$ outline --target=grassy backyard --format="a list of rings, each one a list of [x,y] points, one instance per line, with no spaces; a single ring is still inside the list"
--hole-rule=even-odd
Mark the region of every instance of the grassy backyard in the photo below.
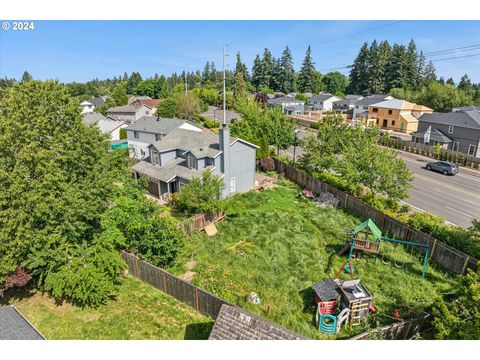
[[[288,328],[312,338],[328,338],[319,333],[314,324],[315,310],[311,285],[330,276],[334,276],[346,258],[335,255],[347,239],[346,232],[350,232],[361,220],[333,207],[319,208],[314,203],[299,196],[300,188],[287,181],[281,181],[278,187],[260,193],[252,191],[229,199],[227,205],[227,219],[217,224],[218,234],[210,238],[203,232],[194,233],[190,238],[175,267],[168,269],[178,276],[186,272],[185,264],[192,260],[197,261],[193,283],[244,308],[277,322]],[[451,275],[437,268],[430,262],[426,278],[422,280],[420,273],[422,266],[417,256],[396,246],[381,244],[392,265],[384,265],[380,259],[373,256],[364,256],[354,263],[357,274],[372,294],[379,314],[373,324],[374,317],[370,316],[372,326],[391,323],[394,309],[398,308],[403,318],[411,318],[430,306],[439,294],[451,291],[454,279]],[[246,300],[251,291],[257,293],[262,303],[254,306]],[[348,337],[365,329],[356,327],[351,331],[341,331],[340,338]],[[403,264],[403,268],[394,267],[394,263]],[[341,274],[344,279],[348,278],[346,274]]]
[[[164,340],[177,339],[207,339],[213,325],[212,320],[203,316],[187,305],[133,278],[129,277],[123,279],[115,298],[96,309],[77,307],[67,303],[58,304],[51,298],[39,292],[35,292],[10,301],[47,339],[87,339],[91,340],[104,339],[160,339]]]

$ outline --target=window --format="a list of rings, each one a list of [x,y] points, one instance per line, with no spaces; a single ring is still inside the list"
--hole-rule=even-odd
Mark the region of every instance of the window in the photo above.
[[[139,135],[138,131],[134,131],[134,137],[135,139],[139,139]]]
[[[197,166],[197,162],[196,159],[192,156],[188,156],[187,159],[187,166],[190,168],[195,168],[196,170]]]
[[[449,134],[452,134],[454,130],[454,126],[449,126],[448,131]]]
[[[388,110],[388,114],[391,115],[393,114],[393,110]]]
[[[148,114],[150,113],[147,109],[146,114],[146,115],[150,115]]]
[[[152,150],[151,153],[151,157],[152,163],[159,165],[160,165],[160,161],[159,154],[157,151]]]
[[[376,125],[379,125],[379,119],[377,117],[376,121]]]
[[[231,177],[230,180],[230,193],[234,193],[236,190],[235,177]]]
[[[469,145],[468,150],[468,155],[472,156],[476,156],[475,155],[476,146],[474,145]]]
[[[459,143],[460,142],[457,141],[453,142],[452,150],[454,151],[458,151],[459,147]]]
[[[161,134],[155,134],[155,140],[157,141],[161,140]]]
[[[395,126],[395,120],[392,120],[392,126]]]
[[[372,112],[377,113],[378,112],[378,108],[372,108]]]

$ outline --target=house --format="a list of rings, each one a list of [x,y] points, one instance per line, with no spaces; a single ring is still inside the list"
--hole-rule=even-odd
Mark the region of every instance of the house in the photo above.
[[[419,143],[424,143],[425,137],[425,133],[430,127],[430,138],[427,144],[432,145],[439,143],[441,147],[454,151],[458,151],[471,156],[480,157],[480,111],[457,111],[448,113],[436,113],[424,114],[419,117],[419,121],[418,130],[412,134],[412,141]]]
[[[106,95],[102,95],[104,96],[94,97],[91,101],[91,103],[95,106],[93,107],[98,107],[102,105],[106,100],[109,97]]]
[[[167,119],[154,116],[145,116],[140,119],[126,128],[127,134],[128,146],[130,150],[130,157],[141,160],[145,159],[149,154],[149,146],[179,127],[188,130],[201,132],[202,128],[191,123],[185,120],[177,119]]]
[[[143,160],[133,166],[132,170],[137,178],[142,176],[150,181],[149,190],[152,195],[161,198],[169,197],[173,193],[181,191],[181,186],[186,184],[194,177],[200,177],[204,171],[209,171],[213,174],[220,176],[224,179],[225,187],[222,197],[226,198],[235,193],[249,190],[254,187],[255,167],[256,162],[255,158],[257,146],[238,138],[230,138],[230,130],[226,125],[221,128],[218,135],[207,129],[200,128],[188,122],[177,119],[164,119],[158,118],[154,120],[150,118],[150,122],[155,122],[158,128],[155,133],[151,132],[143,132],[144,135],[149,135],[151,140],[155,139],[148,147],[148,152]],[[136,123],[127,128],[127,132],[136,131],[140,136],[140,131],[131,129],[139,128]],[[151,131],[153,126],[145,120],[141,122]]]
[[[128,99],[128,104],[132,104],[134,102],[138,100],[152,100],[152,98],[148,96],[141,96],[131,95],[127,95]]]
[[[318,111],[331,111],[333,108],[333,102],[341,100],[341,98],[333,95],[329,93],[320,93],[309,98],[307,104],[311,110]]]
[[[37,331],[29,321],[13,306],[2,306],[0,309],[0,340],[45,340],[45,339],[38,330]]]
[[[223,121],[223,109],[212,106],[209,106],[207,111],[200,114],[203,116],[209,119],[218,123],[222,123]],[[240,119],[241,115],[235,112],[230,110],[226,110],[226,120],[227,124],[231,124],[230,123]]]
[[[480,111],[480,107],[478,106],[464,106],[462,107],[453,108],[452,111],[452,112],[456,112],[473,111]]]
[[[80,105],[81,110],[81,114],[90,113],[94,111],[95,106],[91,102],[84,100],[86,101],[81,102]]]
[[[393,97],[391,96],[379,94],[375,94],[363,98],[357,101],[354,106],[352,117],[355,121],[363,119],[367,119],[368,115],[368,107],[372,104],[377,103],[384,100],[393,99]]]
[[[208,340],[306,340],[306,338],[287,329],[277,324],[262,318],[243,309],[225,304],[223,304],[217,317]]]
[[[151,115],[152,113],[152,115],[156,113],[158,106],[161,100],[159,99],[143,99],[137,98],[130,103],[130,104],[136,106],[146,105],[152,109]]]
[[[351,115],[353,115],[353,110],[355,106],[355,105],[359,100],[363,99],[363,96],[359,95],[346,95],[346,99],[341,99],[337,101],[334,101],[332,105],[333,110],[347,113],[351,111]]]
[[[136,106],[131,104],[129,105],[120,106],[109,108],[107,111],[107,116],[115,120],[123,121],[129,123],[133,123],[144,116],[148,116],[152,115],[152,110],[149,106],[145,105]]]
[[[416,104],[403,100],[393,99],[389,99],[369,105],[368,112],[367,125],[380,127],[382,129],[409,134],[416,131],[418,127],[418,118],[424,114],[431,114],[433,110],[425,106]]]
[[[304,111],[305,102],[294,98],[285,96],[273,98],[267,101],[267,105],[270,107],[276,107],[280,108],[282,112],[291,115],[303,115]]]
[[[104,117],[101,113],[94,112],[90,113],[84,114],[83,123],[86,125],[94,125],[98,127],[102,133],[109,135],[111,140],[120,140],[120,129],[125,128],[129,125],[126,122]]]

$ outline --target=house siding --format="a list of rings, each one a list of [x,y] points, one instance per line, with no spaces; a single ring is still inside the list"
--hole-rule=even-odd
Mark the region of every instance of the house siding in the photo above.
[[[458,141],[459,143],[459,147],[458,151],[465,154],[468,154],[468,150],[470,145],[475,146],[476,152],[476,157],[480,157],[480,130],[473,129],[469,128],[465,128],[457,125],[454,125],[453,133],[447,133],[450,125],[446,124],[440,124],[423,120],[420,118],[418,129],[418,131],[426,131],[430,125],[432,129],[437,129],[449,137],[455,142]],[[448,149],[452,151],[453,142],[448,145]]]
[[[255,176],[255,164],[256,150],[250,146],[238,141],[231,146],[230,153],[230,178],[235,177],[235,192],[249,191],[254,186]]]

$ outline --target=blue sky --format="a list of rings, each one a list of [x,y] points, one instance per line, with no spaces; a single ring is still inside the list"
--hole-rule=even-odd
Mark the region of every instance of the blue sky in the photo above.
[[[308,45],[312,45],[312,54],[318,70],[322,72],[351,64],[363,42],[375,39],[407,44],[412,37],[425,53],[465,46],[480,44],[480,21],[321,21],[36,21],[34,31],[0,30],[0,76],[19,78],[25,69],[38,79],[58,79],[63,82],[86,81],[96,77],[100,79],[138,71],[146,78],[156,73],[168,75],[175,71],[202,69],[206,61],[214,61],[219,69],[221,65],[223,43],[229,43],[230,63],[233,69],[235,57],[237,50],[250,68],[256,55],[267,46],[277,58],[287,44],[293,52],[295,69],[299,69]],[[438,76],[453,77],[456,82],[466,72],[474,82],[480,82],[480,56],[462,58],[435,62]],[[432,60],[480,53],[480,49],[475,51],[451,53],[446,55],[431,57]]]

